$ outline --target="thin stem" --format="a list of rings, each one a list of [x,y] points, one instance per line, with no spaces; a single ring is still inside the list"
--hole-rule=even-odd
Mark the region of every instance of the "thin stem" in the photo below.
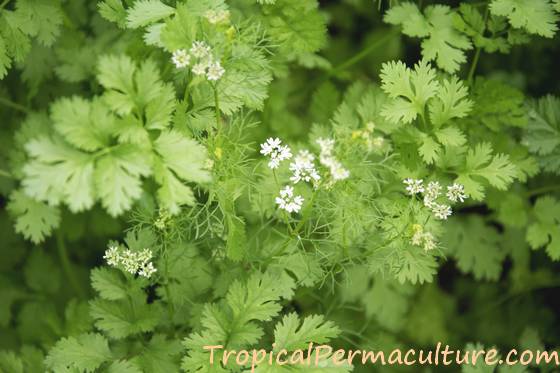
[[[221,128],[221,120],[220,105],[218,91],[217,87],[215,85],[214,89],[214,93],[215,109],[216,122],[217,134],[220,134]]]
[[[286,224],[288,226],[289,232],[291,235],[295,232],[294,231],[289,220],[289,216],[287,214],[285,210],[282,210],[282,214]],[[277,175],[275,170],[273,168],[273,174],[275,182],[277,189],[281,189],[280,183],[279,183]]]
[[[471,64],[467,79],[467,83],[470,87],[471,86],[474,78],[474,74],[476,70],[476,68],[478,64],[481,52],[481,48],[477,47],[473,60]],[[486,26],[489,14],[489,9],[490,8],[486,7],[484,18],[484,30],[486,30]]]
[[[0,10],[4,8],[9,2],[11,0],[4,0],[0,5]]]
[[[68,255],[67,249],[61,232],[57,230],[56,237],[56,243],[59,256],[63,270],[71,286],[76,294],[81,298],[85,298],[85,293],[81,287],[73,270]]]
[[[527,197],[531,197],[537,195],[545,193],[552,192],[560,191],[560,185],[550,185],[538,188],[537,188],[533,190],[527,191],[526,194]]]
[[[479,46],[476,50],[473,60],[471,64],[467,79],[467,83],[470,87],[471,86],[473,81],[475,71],[480,57],[481,49]]]
[[[382,37],[378,39],[367,47],[339,65],[331,69],[328,74],[330,77],[338,72],[343,71],[355,64],[359,62],[366,57],[375,50],[384,44],[389,40],[396,34],[399,32],[395,29],[388,32]]]
[[[0,103],[15,110],[25,113],[29,113],[30,111],[29,109],[24,106],[2,97],[0,97]],[[0,8],[1,10],[1,6]]]
[[[5,177],[11,179],[13,179],[14,178],[12,174],[9,172],[5,170],[1,169],[0,170],[0,176]]]

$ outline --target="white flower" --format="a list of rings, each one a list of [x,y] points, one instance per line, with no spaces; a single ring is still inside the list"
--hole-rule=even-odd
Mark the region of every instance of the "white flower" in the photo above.
[[[315,156],[307,150],[305,149],[299,151],[297,155],[293,158],[296,163],[310,163],[314,161],[315,160]]]
[[[422,230],[416,230],[414,234],[411,239],[411,244],[417,246],[421,246],[423,240],[424,234]]]
[[[114,246],[110,246],[108,250],[106,250],[104,256],[102,258],[106,260],[108,265],[112,266],[116,266],[120,263],[120,258],[119,254],[118,247]]]
[[[195,75],[204,75],[207,73],[208,63],[204,62],[199,62],[193,66],[192,71]]]
[[[464,202],[464,201],[467,197],[464,191],[464,186],[460,184],[456,183],[452,185],[447,187],[447,191],[448,190],[446,195],[449,200],[453,202],[458,202],[456,201]]]
[[[290,213],[293,212],[299,212],[301,208],[304,201],[303,197],[298,195],[294,197],[293,191],[293,187],[289,186],[285,186],[280,192],[280,197],[276,197],[276,204],[278,204],[280,209],[282,209]]]
[[[289,179],[296,184],[302,180],[306,182],[310,182],[311,180],[316,181],[320,180],[320,176],[317,171],[313,162],[314,156],[306,150],[302,150],[295,156],[294,161],[290,165],[290,170],[293,171],[293,176]]]
[[[434,182],[429,182],[426,188],[425,187],[424,198],[424,205],[427,207],[431,208],[436,200],[440,196],[442,187],[441,187],[440,183],[436,181]]]
[[[274,169],[279,167],[281,161],[292,158],[290,147],[281,145],[281,140],[277,138],[269,138],[265,143],[261,144],[261,154],[266,156],[270,156],[270,160],[268,164],[269,168]]]
[[[210,63],[208,66],[208,70],[206,74],[208,80],[213,81],[219,80],[222,77],[225,72],[225,70],[221,65],[219,61],[215,61],[217,62]]]
[[[230,12],[227,10],[209,10],[204,14],[207,19],[211,24],[215,24],[223,22],[228,20],[230,16]]]
[[[334,147],[334,141],[333,139],[329,139],[317,138],[316,143],[320,146],[321,158],[329,158],[332,154]]]
[[[372,141],[372,145],[379,148],[383,146],[385,139],[383,137],[379,136],[377,137],[375,137]]]
[[[190,60],[191,58],[187,51],[183,49],[179,49],[179,50],[174,51],[172,57],[172,61],[176,67],[177,68],[179,69],[184,68],[190,64]]]
[[[211,50],[209,46],[203,41],[194,41],[190,49],[190,52],[194,57],[199,58],[203,58],[209,55]]]
[[[149,262],[138,271],[138,275],[148,278],[150,278],[153,273],[157,272],[157,270],[158,269],[154,268],[153,263]]]
[[[428,232],[425,232],[423,236],[423,248],[425,251],[429,251],[434,249],[436,247],[436,243],[432,234]]]
[[[444,204],[440,204],[434,203],[431,208],[436,218],[441,220],[445,220],[452,214],[452,210],[450,206]]]
[[[334,181],[344,180],[350,176],[350,172],[345,168],[342,165],[333,155],[335,141],[332,139],[326,139],[320,138],[316,140],[316,141],[320,148],[320,155],[319,160],[321,164],[329,168],[330,173]]]
[[[421,193],[423,193],[425,189],[424,188],[422,179],[414,179],[408,178],[404,180],[403,179],[403,183],[407,185],[406,189],[409,195],[413,195]]]
[[[330,168],[330,172],[334,180],[337,181],[346,179],[350,176],[350,172],[341,165],[338,161],[334,160],[332,160]]]
[[[111,246],[105,253],[104,257],[109,265],[119,268],[131,274],[137,274],[149,278],[153,273],[157,271],[152,262],[150,262],[152,255],[152,251],[149,249],[143,249],[142,251],[136,252],[129,249],[121,250],[116,246]]]

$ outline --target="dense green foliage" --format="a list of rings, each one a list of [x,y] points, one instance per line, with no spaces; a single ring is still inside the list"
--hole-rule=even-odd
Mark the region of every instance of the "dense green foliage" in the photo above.
[[[557,263],[560,258],[560,98],[557,62],[560,0],[409,1],[225,0],[7,0],[0,2],[0,296],[0,373],[70,372],[153,373],[244,371],[235,365],[210,366],[204,345],[221,344],[230,349],[299,349],[312,342],[354,349],[429,348],[439,341],[461,348],[472,342],[505,348],[555,348],[560,345]],[[407,371],[402,367],[329,366],[322,369],[260,366],[257,372]],[[529,372],[529,367],[499,368],[498,373]],[[493,372],[493,367],[464,367],[463,372]]]

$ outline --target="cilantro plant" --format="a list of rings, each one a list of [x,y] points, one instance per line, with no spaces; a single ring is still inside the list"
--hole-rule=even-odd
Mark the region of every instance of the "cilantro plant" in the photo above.
[[[559,347],[557,262],[560,258],[560,107],[557,61],[559,0],[406,1],[227,0],[0,0],[0,222],[2,242],[0,253],[0,373],[76,372],[139,373],[202,372],[406,372],[407,367],[334,365],[326,355],[312,355],[322,366],[270,366],[262,362],[214,362],[205,346],[219,345],[228,350],[296,351],[314,343],[349,349],[431,348],[439,341],[457,348],[477,346],[554,349]],[[553,372],[552,367],[464,367],[462,372]]]

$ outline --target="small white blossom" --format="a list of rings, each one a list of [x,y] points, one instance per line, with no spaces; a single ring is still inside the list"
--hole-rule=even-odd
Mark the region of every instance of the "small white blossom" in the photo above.
[[[423,240],[424,234],[422,230],[416,230],[414,234],[411,239],[411,244],[415,246],[421,246]]]
[[[436,243],[432,234],[428,232],[425,232],[423,236],[423,248],[425,251],[429,251],[434,249],[436,247]]]
[[[314,161],[315,157],[312,153],[305,149],[299,151],[297,155],[293,158],[296,163],[310,163]]]
[[[107,263],[111,266],[119,268],[131,274],[137,274],[148,278],[157,271],[153,264],[150,260],[152,259],[152,251],[149,249],[144,249],[141,251],[135,252],[129,249],[120,250],[117,246],[110,246],[103,258],[107,260]]]
[[[407,184],[406,191],[407,191],[409,195],[413,195],[421,193],[425,192],[424,191],[423,180],[421,179],[414,179],[408,178],[402,181],[406,186]]]
[[[440,196],[442,187],[441,186],[437,181],[433,181],[428,183],[427,187],[425,188],[424,197],[424,205],[427,207],[431,208],[439,196]]]
[[[107,262],[108,265],[113,266],[117,266],[119,263],[120,259],[118,249],[116,246],[110,246],[108,250],[105,251],[105,255],[103,257]]]
[[[411,239],[411,244],[415,246],[421,246],[426,251],[432,250],[436,247],[436,243],[433,235],[429,232],[424,232],[422,226],[415,224],[413,227],[414,233]]]
[[[206,74],[208,80],[213,81],[219,80],[223,75],[225,72],[225,70],[221,65],[219,61],[215,61],[217,62],[210,63],[208,66],[208,70]]]
[[[210,53],[210,47],[203,41],[194,41],[190,49],[190,53],[195,57],[198,58],[202,58],[207,57]]]
[[[174,51],[172,57],[172,61],[176,67],[177,68],[179,69],[187,67],[190,63],[191,58],[187,51],[183,49],[179,49],[179,50]]]
[[[280,209],[282,209],[290,213],[293,212],[299,212],[301,208],[304,201],[303,197],[298,195],[294,197],[294,193],[293,187],[289,186],[285,186],[280,192],[280,197],[276,197],[276,204],[278,204]]]
[[[467,197],[464,191],[464,186],[460,184],[456,183],[452,185],[447,187],[447,191],[448,190],[446,195],[449,200],[453,202],[458,202],[456,201],[464,202],[464,201]]]
[[[332,139],[326,139],[320,138],[315,141],[319,145],[321,154],[321,158],[328,158],[331,156],[334,149],[334,140]]]
[[[372,141],[372,145],[379,148],[383,146],[385,139],[383,137],[379,136],[377,137],[375,137]]]
[[[313,162],[314,156],[306,150],[302,150],[295,156],[294,161],[290,165],[290,170],[293,171],[293,175],[290,179],[292,182],[297,183],[302,180],[306,182],[316,181],[320,180],[320,176]]]
[[[192,69],[193,74],[198,75],[206,75],[207,73],[208,64],[205,62],[198,62],[200,63],[195,64]]]
[[[350,176],[350,172],[333,156],[334,146],[335,143],[333,139],[326,139],[320,138],[316,140],[316,141],[320,148],[320,155],[319,160],[321,164],[329,168],[330,173],[334,181],[338,181],[346,179]]]
[[[281,145],[281,140],[277,138],[269,138],[265,143],[261,144],[261,154],[266,156],[270,156],[270,160],[268,164],[269,168],[274,169],[278,168],[281,162],[285,160],[290,159],[292,156],[290,148],[287,146]]]
[[[157,272],[157,270],[153,265],[153,263],[149,262],[138,271],[138,275],[148,278],[150,278],[153,273]]]
[[[350,172],[346,169],[337,161],[333,160],[330,167],[330,172],[334,180],[337,181],[346,179],[350,176]]]
[[[230,12],[227,10],[208,10],[205,14],[205,16],[210,23],[212,24],[216,24],[227,21],[228,20],[230,16]]]
[[[440,204],[434,203],[432,207],[432,211],[437,219],[443,220],[447,220],[448,217],[452,214],[452,210],[450,206],[444,204]]]

